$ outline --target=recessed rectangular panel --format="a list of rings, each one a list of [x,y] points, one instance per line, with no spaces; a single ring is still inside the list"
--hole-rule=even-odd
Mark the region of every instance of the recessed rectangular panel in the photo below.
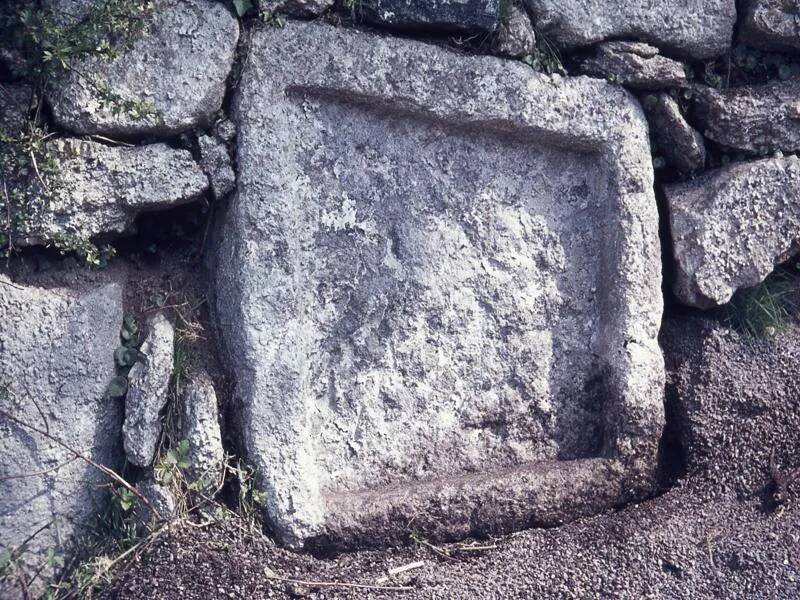
[[[456,55],[432,46],[317,25],[292,24],[283,29],[258,31],[234,107],[239,128],[237,197],[230,207],[217,260],[217,313],[239,396],[244,445],[266,491],[268,514],[285,541],[295,546],[324,539],[345,545],[397,538],[411,520],[435,537],[446,538],[561,521],[600,510],[647,490],[662,422],[663,365],[656,339],[661,308],[657,220],[646,125],[636,102],[622,90],[596,80],[547,78],[519,63]]]

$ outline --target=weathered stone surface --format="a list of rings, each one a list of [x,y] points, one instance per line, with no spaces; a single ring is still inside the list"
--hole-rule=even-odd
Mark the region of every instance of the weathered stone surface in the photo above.
[[[536,49],[535,33],[530,18],[525,10],[515,5],[511,5],[508,14],[502,21],[498,28],[492,43],[492,49],[495,54],[512,58],[520,58],[534,53]]]
[[[580,66],[582,72],[589,75],[605,78],[617,83],[634,88],[655,90],[668,88],[683,87],[687,82],[684,63],[659,55],[659,49],[646,43],[615,41],[600,44],[596,47],[595,55],[581,61]]]
[[[705,136],[727,147],[756,153],[774,150],[791,151],[800,150],[800,77],[788,81],[776,82],[760,86],[746,86],[721,90],[703,87],[696,87],[694,97],[694,117]]]
[[[13,138],[19,136],[23,132],[28,115],[35,106],[36,97],[31,87],[26,85],[0,84],[0,133]]]
[[[110,62],[94,59],[83,60],[64,77],[53,84],[47,95],[58,126],[82,134],[101,134],[109,136],[168,135],[206,124],[221,107],[226,87],[226,79],[232,65],[239,34],[238,23],[224,4],[208,0],[159,0],[154,3],[148,34],[138,40],[118,58]],[[104,101],[103,87],[126,101],[149,102],[156,114],[137,118]]]
[[[670,0],[526,0],[537,30],[562,49],[572,49],[591,45],[604,40],[619,38],[629,38],[647,42],[681,55],[701,59],[719,56],[729,51],[736,18],[735,0],[685,0],[677,3]]]
[[[176,500],[172,492],[166,487],[156,482],[151,476],[136,484],[136,489],[147,502],[140,498],[136,500],[135,516],[140,528],[152,528],[160,522],[172,520],[176,515]]]
[[[48,196],[26,207],[28,218],[15,232],[15,245],[20,246],[46,244],[58,239],[73,238],[87,239],[102,233],[123,233],[131,228],[136,217],[142,212],[163,209],[191,202],[209,187],[208,179],[187,150],[175,150],[162,143],[135,147],[112,147],[94,142],[69,139],[62,139],[49,144],[50,153],[57,162],[54,178],[48,178]],[[38,179],[30,177],[30,185],[39,185]]]
[[[104,397],[107,384],[114,375],[113,355],[122,321],[122,289],[117,283],[82,287],[80,291],[60,288],[49,289],[21,286],[0,275],[0,408],[23,422],[51,435],[92,460],[116,469],[121,466],[122,457],[119,451],[122,404]],[[0,419],[0,553],[15,550],[28,539],[27,550],[22,554],[21,564],[30,577],[41,565],[45,582],[54,572],[44,564],[46,551],[50,548],[58,555],[68,554],[73,537],[86,532],[92,520],[105,507],[107,492],[102,486],[109,480],[97,470],[54,441],[2,415]],[[0,597],[13,598],[21,593],[17,580],[0,581]],[[30,597],[39,596],[32,588]]]
[[[358,16],[368,22],[383,26],[404,29],[431,30],[443,32],[461,31],[472,32],[479,31],[490,32],[495,30],[499,23],[501,15],[501,0],[429,0],[422,2],[415,0],[367,0],[356,3],[355,10]]]
[[[231,144],[236,136],[236,127],[234,123],[227,118],[223,118],[214,125],[213,132],[216,137],[227,144]]]
[[[739,41],[760,49],[781,51],[790,50],[797,50],[800,46],[800,2],[796,0],[747,0],[739,29]]]
[[[280,14],[296,17],[315,17],[335,6],[336,0],[258,0],[259,7],[263,11],[269,11]]]
[[[129,461],[133,464],[142,467],[148,467],[153,461],[162,428],[159,413],[166,403],[168,387],[173,368],[174,330],[172,325],[163,313],[156,313],[147,320],[146,331],[147,335],[139,350],[145,355],[146,359],[135,364],[131,369],[128,377],[129,387],[125,401],[125,418],[123,426],[124,447]]]
[[[662,93],[648,96],[644,99],[643,105],[660,153],[668,163],[681,171],[690,172],[703,168],[706,160],[706,150],[702,135],[690,126],[682,114],[677,103],[669,94]]]
[[[200,162],[202,168],[208,177],[215,197],[221,198],[234,189],[236,181],[235,173],[233,169],[230,155],[224,142],[211,135],[202,135],[197,138],[201,157]]]
[[[464,57],[430,45],[318,25],[293,23],[256,32],[234,109],[238,130],[238,188],[221,234],[216,259],[216,312],[230,368],[236,380],[242,443],[266,493],[267,511],[284,542],[297,546],[319,537],[348,544],[382,542],[404,534],[409,518],[423,532],[442,538],[559,522],[605,508],[647,489],[662,424],[663,364],[656,338],[661,312],[659,241],[646,124],[638,104],[621,88],[599,80],[550,78],[519,64],[490,57]]]
[[[190,466],[189,473],[192,481],[203,480],[213,489],[222,483],[224,453],[218,416],[217,397],[210,377],[204,372],[194,373],[185,384],[182,393],[183,412],[181,430],[183,439],[187,440],[189,445],[188,457]]]
[[[727,302],[737,289],[757,285],[772,271],[775,265],[797,253],[800,236],[800,159],[791,156],[736,164],[716,170],[694,180],[664,187],[669,209],[674,253],[678,269],[675,292],[679,299],[689,305],[707,308]]]

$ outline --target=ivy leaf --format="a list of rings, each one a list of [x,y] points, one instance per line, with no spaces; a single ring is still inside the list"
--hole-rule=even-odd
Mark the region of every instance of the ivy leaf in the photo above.
[[[233,0],[233,4],[236,11],[239,17],[243,17],[246,13],[252,9],[253,7],[251,0]]]

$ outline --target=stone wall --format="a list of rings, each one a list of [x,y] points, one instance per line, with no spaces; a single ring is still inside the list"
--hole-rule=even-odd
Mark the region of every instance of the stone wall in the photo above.
[[[758,285],[800,249],[800,38],[792,9],[771,0],[689,2],[500,0],[262,0],[258,1],[138,0],[135,22],[144,25],[128,39],[110,30],[96,50],[56,60],[25,35],[13,2],[2,22],[14,33],[0,42],[0,113],[4,271],[0,278],[0,446],[7,451],[0,465],[0,544],[25,570],[50,548],[65,549],[88,524],[87,499],[72,492],[90,460],[120,469],[123,448],[143,491],[157,489],[169,443],[172,408],[182,400],[188,452],[212,480],[224,477],[219,412],[228,447],[252,466],[271,530],[289,547],[327,549],[403,542],[412,530],[438,541],[559,524],[646,497],[657,488],[659,447],[664,423],[664,365],[658,338],[664,302],[704,310],[727,304],[738,290]],[[200,249],[206,268],[190,274],[208,297],[209,329],[203,349],[221,363],[231,389],[197,368],[184,394],[174,391],[181,355],[173,347],[182,316],[167,301],[137,315],[142,332],[123,319],[123,296],[157,294],[137,277],[137,251],[111,258],[106,244],[130,248],[143,214],[199,204],[207,208]],[[59,278],[59,286],[45,285],[22,267],[53,248],[78,254],[109,275]],[[43,19],[64,36],[98,20],[102,4],[86,0],[42,0]],[[53,478],[52,486],[14,475],[19,470]],[[57,531],[47,524],[58,516],[71,524]],[[188,273],[179,262],[164,277]],[[47,534],[26,542],[42,525]],[[108,501],[94,489],[91,502]]]

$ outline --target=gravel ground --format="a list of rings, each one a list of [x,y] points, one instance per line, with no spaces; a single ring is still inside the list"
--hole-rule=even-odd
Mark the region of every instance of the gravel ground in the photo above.
[[[664,457],[665,474],[682,473],[665,493],[646,502],[549,530],[531,530],[497,539],[468,542],[490,547],[484,550],[464,550],[461,544],[440,547],[451,555],[445,558],[429,547],[417,545],[319,558],[278,549],[266,538],[244,534],[234,521],[200,528],[182,524],[163,536],[123,572],[103,597],[132,599],[147,598],[386,598],[800,598],[800,481],[776,488],[773,473],[782,481],[800,464],[800,379],[796,376],[800,349],[800,329],[794,328],[769,340],[753,341],[703,318],[681,317],[666,321],[662,338],[668,365],[667,405],[669,420]],[[423,565],[379,585],[403,587],[408,590],[315,586],[282,581],[275,578],[375,586],[388,569],[422,560]],[[774,501],[779,490],[783,502]]]

